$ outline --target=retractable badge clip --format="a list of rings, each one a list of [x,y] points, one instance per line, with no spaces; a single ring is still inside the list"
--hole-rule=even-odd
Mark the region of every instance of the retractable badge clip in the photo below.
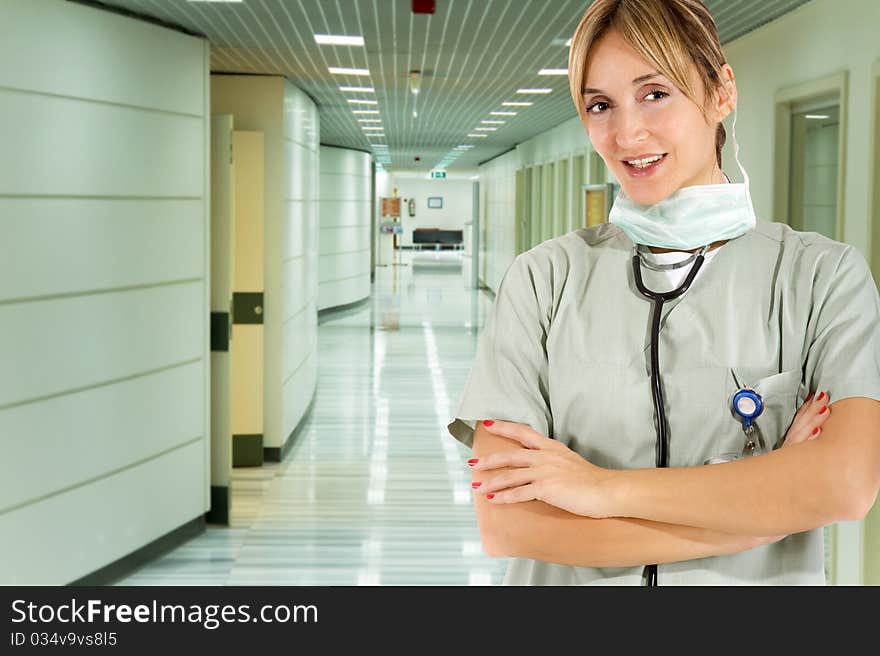
[[[742,388],[735,393],[732,400],[732,408],[735,415],[742,423],[746,439],[743,455],[754,455],[759,444],[762,452],[765,448],[763,438],[755,420],[762,414],[764,407],[761,395],[751,388]]]

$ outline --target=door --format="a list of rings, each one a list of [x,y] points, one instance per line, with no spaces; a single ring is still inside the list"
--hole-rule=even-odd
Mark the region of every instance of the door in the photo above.
[[[233,119],[231,115],[212,116],[211,133],[211,305],[211,388],[210,409],[211,423],[210,446],[211,478],[211,506],[206,518],[209,523],[228,524],[231,505],[230,483],[232,462],[231,387],[232,366],[230,352],[232,333],[231,313],[234,260],[234,166],[232,145]]]
[[[233,398],[232,409],[233,467],[258,466],[263,465],[264,403],[264,265],[264,136],[262,132],[248,131],[234,131],[233,140],[236,163],[235,172],[235,264],[233,278],[233,291],[235,338],[231,353],[234,375],[232,381]]]
[[[804,104],[792,107],[791,126],[791,146],[789,223],[796,230],[817,232],[833,239],[838,239],[838,197],[839,109],[839,105],[835,99]]]

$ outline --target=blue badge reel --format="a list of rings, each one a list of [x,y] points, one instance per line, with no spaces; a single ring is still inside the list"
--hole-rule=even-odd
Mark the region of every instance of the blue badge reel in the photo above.
[[[731,411],[735,418],[741,422],[745,438],[745,443],[741,453],[724,453],[710,458],[703,464],[716,464],[733,461],[742,457],[763,453],[766,449],[763,437],[756,421],[765,408],[761,395],[751,388],[742,388],[733,395],[731,402]]]

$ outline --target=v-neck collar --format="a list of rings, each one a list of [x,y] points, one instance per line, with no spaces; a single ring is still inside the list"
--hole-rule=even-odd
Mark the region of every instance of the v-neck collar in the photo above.
[[[701,271],[692,284],[691,288],[679,297],[670,301],[665,302],[660,322],[660,331],[662,331],[669,315],[685,298],[695,295],[701,296],[703,292],[719,274],[719,268],[723,268],[731,257],[735,257],[735,252],[752,239],[757,229],[753,228],[742,235],[728,241],[718,248],[707,271]],[[632,240],[621,230],[622,237],[629,246],[626,261],[628,285],[632,293],[652,307],[654,303],[643,296],[636,286],[632,269],[631,257],[633,245]],[[642,265],[643,276],[647,268]],[[650,273],[659,275],[663,272],[655,272]],[[708,262],[704,261],[703,266],[708,266]],[[730,255],[730,251],[734,251],[734,255]],[[650,346],[649,341],[646,349]]]

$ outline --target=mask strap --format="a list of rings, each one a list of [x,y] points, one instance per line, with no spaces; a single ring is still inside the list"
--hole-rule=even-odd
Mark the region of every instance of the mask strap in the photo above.
[[[739,158],[739,145],[736,136],[735,130],[737,115],[737,103],[734,107],[734,118],[732,127],[734,151],[736,162],[743,176],[744,180],[745,195],[749,214],[754,226],[757,219],[751,199],[750,190],[750,182],[749,177]]]
[[[739,159],[739,145],[737,141],[735,129],[737,116],[737,107],[735,104],[734,109],[734,116],[732,128],[735,159],[738,166],[743,176],[746,189],[748,193],[750,185],[749,177]]]

